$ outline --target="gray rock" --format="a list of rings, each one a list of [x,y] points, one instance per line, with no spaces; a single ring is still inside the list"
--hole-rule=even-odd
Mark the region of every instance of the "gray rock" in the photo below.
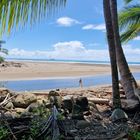
[[[114,122],[122,120],[127,120],[128,118],[127,114],[121,109],[118,108],[113,111],[111,116],[110,119]]]
[[[20,114],[26,111],[25,109],[21,108],[15,108],[16,113]]]
[[[37,99],[35,95],[30,93],[25,93],[21,94],[17,95],[17,96],[13,102],[14,106],[17,107],[22,108],[26,108],[32,103],[37,101]]]
[[[37,103],[31,103],[26,109],[27,112],[31,112],[35,109],[39,107],[39,104]]]

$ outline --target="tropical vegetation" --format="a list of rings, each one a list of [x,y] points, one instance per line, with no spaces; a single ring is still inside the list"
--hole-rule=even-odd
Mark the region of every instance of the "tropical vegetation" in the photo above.
[[[120,30],[122,31],[121,34],[121,41],[124,42],[128,42],[128,41],[133,39],[138,36],[139,36],[140,32],[140,4],[135,4],[137,5],[131,5],[127,6],[120,12],[119,16],[119,20]],[[132,1],[133,0],[126,0],[126,3],[128,3]]]
[[[0,53],[2,53],[8,55],[8,50],[2,47],[2,44],[6,42],[3,41],[0,41]],[[2,56],[0,56],[0,63],[4,62],[4,57]]]

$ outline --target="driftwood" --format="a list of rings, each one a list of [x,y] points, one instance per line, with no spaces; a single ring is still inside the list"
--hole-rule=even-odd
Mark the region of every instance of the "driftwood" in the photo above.
[[[92,102],[96,104],[107,104],[108,106],[109,102],[109,99],[97,98],[88,98],[88,101]]]

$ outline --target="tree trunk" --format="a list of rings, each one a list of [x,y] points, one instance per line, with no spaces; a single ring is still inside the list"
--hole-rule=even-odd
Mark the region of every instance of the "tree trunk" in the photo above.
[[[111,64],[112,80],[112,90],[113,100],[113,104],[114,108],[116,108],[121,107],[120,96],[119,89],[118,74],[116,59],[116,53],[115,49],[114,36],[112,23],[111,14],[109,0],[103,0],[104,14],[106,26],[107,34],[108,43],[109,47],[110,60]]]
[[[121,44],[119,32],[118,23],[117,5],[117,1],[115,0],[110,0],[111,13],[112,21],[114,36],[116,52],[117,60],[118,65],[121,78],[121,82],[125,92],[127,100],[128,99],[136,99],[135,95],[134,94],[133,83],[137,83],[136,82],[132,74],[129,69],[129,67],[124,54]]]

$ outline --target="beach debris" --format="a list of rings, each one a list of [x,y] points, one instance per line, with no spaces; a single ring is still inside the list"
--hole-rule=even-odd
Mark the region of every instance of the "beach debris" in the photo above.
[[[128,117],[126,113],[121,109],[118,108],[116,109],[112,112],[112,114],[110,118],[112,121],[112,122],[123,121],[121,120],[126,121],[127,121]]]

